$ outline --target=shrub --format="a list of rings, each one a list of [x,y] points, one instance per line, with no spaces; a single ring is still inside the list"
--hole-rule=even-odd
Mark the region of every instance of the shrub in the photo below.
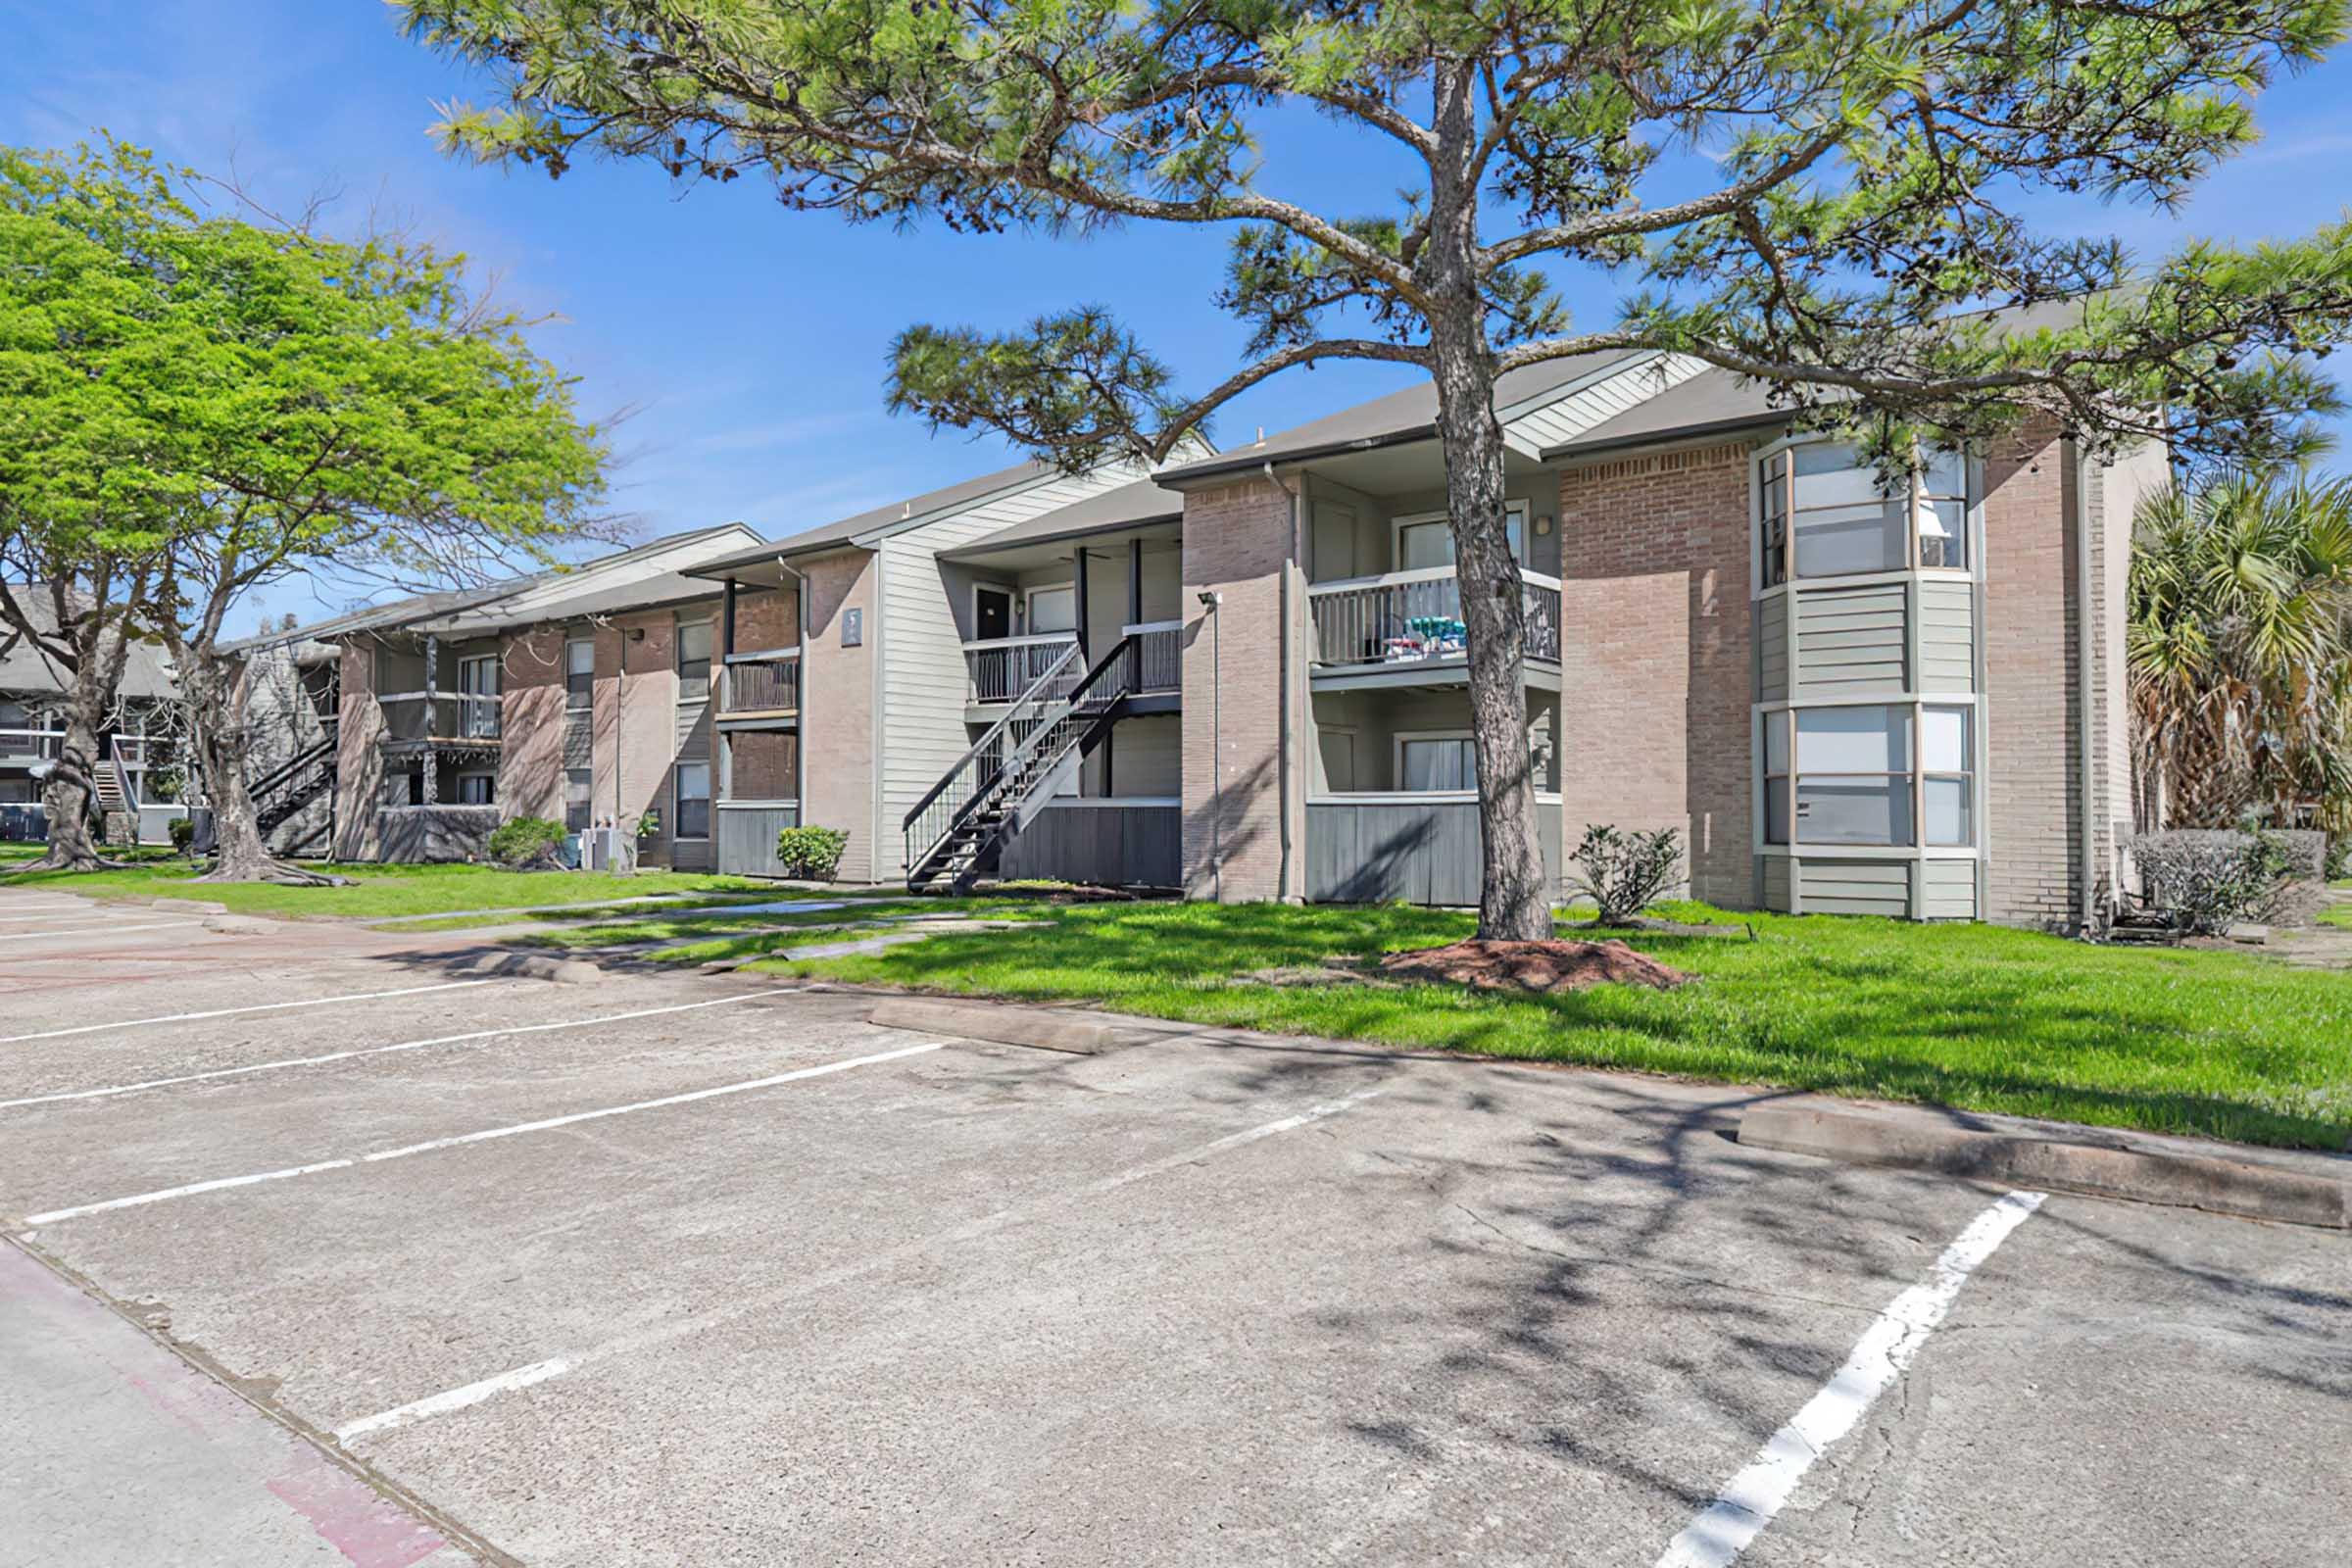
[[[166,826],[172,849],[175,853],[184,857],[191,855],[197,826],[192,818],[183,816],[171,819]]]
[[[550,819],[531,816],[518,816],[502,821],[490,834],[484,852],[491,860],[510,869],[552,869],[562,867],[562,848],[566,832],[561,824]]]
[[[1623,925],[1680,884],[1684,856],[1678,829],[1627,832],[1608,824],[1590,824],[1571,859],[1574,868],[1567,878],[1570,891],[1591,899],[1598,907],[1597,924]]]
[[[2176,830],[2134,836],[2128,844],[2148,903],[2172,916],[2177,923],[2195,934],[2217,935],[2242,920],[2289,923],[2308,918],[2316,904],[2317,883],[2324,874],[2325,836],[2310,832],[2257,830]]]
[[[847,831],[822,827],[801,826],[782,829],[778,835],[776,853],[782,874],[797,879],[830,881],[834,876],[848,841]]]
[[[2328,837],[2325,855],[2323,876],[2330,883],[2341,881],[2352,876],[2352,833],[2336,833]]]

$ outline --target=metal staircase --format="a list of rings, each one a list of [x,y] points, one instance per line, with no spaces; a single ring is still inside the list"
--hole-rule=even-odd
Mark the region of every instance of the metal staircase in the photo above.
[[[997,865],[1003,849],[1041,810],[1079,760],[1101,742],[1135,693],[1140,666],[1139,638],[1131,633],[1081,674],[1077,645],[1064,649],[985,735],[939,781],[903,820],[908,890],[922,893],[943,883],[959,895]]]
[[[326,737],[249,784],[249,793],[255,807],[257,827],[264,838],[335,786],[338,740],[330,729]]]

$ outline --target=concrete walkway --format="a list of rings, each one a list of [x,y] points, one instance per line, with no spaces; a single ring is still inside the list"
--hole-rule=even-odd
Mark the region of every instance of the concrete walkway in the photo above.
[[[0,1536],[0,1566],[51,1568],[121,1564],[125,1543],[140,1543],[147,1561],[182,1568],[249,1568],[253,1563],[345,1565],[349,1568],[451,1568],[480,1560],[448,1544],[442,1533],[326,1454],[320,1446],[270,1417],[14,1246],[0,1242],[0,1493],[10,1497],[11,1522]]]

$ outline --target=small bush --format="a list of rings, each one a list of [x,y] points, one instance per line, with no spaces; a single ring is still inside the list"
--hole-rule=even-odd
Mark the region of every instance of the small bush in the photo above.
[[[2330,883],[2341,881],[2352,876],[2352,833],[2336,833],[2328,837],[2325,854],[2323,876]]]
[[[166,826],[172,849],[176,854],[185,857],[191,855],[195,836],[196,826],[192,818],[184,817],[172,818]]]
[[[502,821],[489,835],[484,852],[493,862],[510,869],[552,869],[562,867],[562,849],[565,836],[564,827],[551,819],[529,816],[518,816]]]
[[[2307,918],[2316,902],[2316,885],[2324,874],[2325,837],[2309,832],[2178,830],[2134,836],[2128,844],[2148,902],[2193,934],[2220,935],[2237,921],[2291,923]]]
[[[1567,879],[1571,892],[1592,900],[1598,907],[1597,923],[1605,926],[1624,925],[1680,884],[1684,856],[1678,829],[1623,831],[1609,824],[1591,824],[1570,859],[1574,867]]]
[[[833,879],[848,841],[847,831],[822,827],[802,826],[782,829],[778,835],[776,853],[782,874],[795,879],[829,881]]]

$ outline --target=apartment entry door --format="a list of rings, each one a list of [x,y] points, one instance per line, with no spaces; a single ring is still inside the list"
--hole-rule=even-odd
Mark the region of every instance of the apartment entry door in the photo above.
[[[974,639],[984,641],[1007,638],[1013,635],[1012,618],[1014,599],[1012,589],[983,584],[974,587]]]

